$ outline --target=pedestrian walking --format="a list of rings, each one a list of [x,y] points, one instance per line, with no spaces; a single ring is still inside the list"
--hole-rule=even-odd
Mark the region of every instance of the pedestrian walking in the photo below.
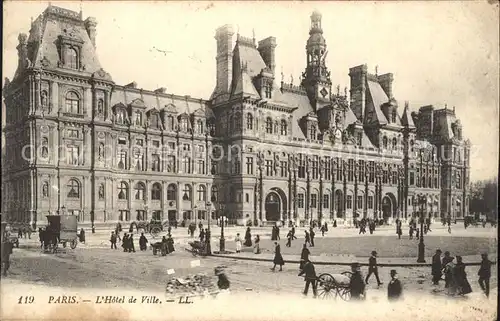
[[[306,229],[305,231],[305,244],[307,244],[311,245],[310,236],[308,232],[307,231]]]
[[[204,229],[201,228],[200,230],[199,237],[201,243],[203,243],[205,238],[205,233]]]
[[[135,254],[135,246],[133,238],[133,234],[130,234],[128,241],[129,241],[129,252],[134,252]]]
[[[443,271],[445,275],[445,288],[447,288],[449,287],[450,279],[450,273],[446,273],[446,268],[447,264],[453,261],[453,256],[452,258],[449,251],[445,251],[444,256],[442,260],[442,264],[441,264]]]
[[[390,272],[391,280],[388,285],[388,300],[391,301],[396,301],[401,299],[402,297],[402,285],[399,279],[398,278],[397,273],[395,269],[392,269]]]
[[[203,224],[200,222],[198,225],[198,227],[200,231],[203,230]]]
[[[445,288],[447,288],[447,294],[452,296],[456,294],[457,289],[457,285],[455,275],[456,258],[452,258],[452,261],[448,262],[444,267],[445,271],[445,281],[446,283]]]
[[[481,254],[482,259],[480,267],[478,273],[479,279],[478,281],[481,288],[484,292],[487,298],[488,296],[489,298],[490,286],[491,270],[491,266],[493,263],[488,258],[488,254],[486,253],[482,253],[484,254]]]
[[[413,238],[414,229],[413,228],[413,224],[410,224],[409,227],[409,239],[412,240]]]
[[[297,237],[295,235],[296,229],[295,231],[295,227],[296,226],[292,225],[292,230],[291,228],[292,234],[292,239],[297,239]]]
[[[124,233],[124,235],[122,241],[122,247],[124,250],[124,252],[128,252],[129,246],[129,242],[128,237],[129,239],[128,233]]]
[[[313,297],[316,298],[317,296],[317,277],[316,275],[314,266],[312,262],[308,259],[305,261],[303,269],[299,272],[298,276],[301,276],[305,274],[304,278],[305,282],[305,287],[303,293],[304,296],[307,296],[310,284],[311,286],[312,284],[313,292]]]
[[[9,270],[10,266],[10,256],[13,252],[13,244],[7,239],[2,242],[1,247],[1,264],[3,268],[3,276],[7,276],[7,271]]]
[[[277,226],[276,225],[275,232],[276,230],[275,234],[276,233],[275,235],[277,240],[280,240],[280,228]]]
[[[287,235],[287,240],[286,247],[291,247],[291,242],[293,238],[292,231],[290,230]]]
[[[280,246],[278,242],[275,242],[275,253],[273,261],[274,266],[270,269],[273,271],[275,271],[276,265],[278,265],[280,266],[280,270],[278,271],[282,271],[282,267],[285,263],[281,254],[281,250]]]
[[[326,225],[322,225],[320,231],[321,229],[322,237],[324,237],[326,231],[325,226]]]
[[[438,285],[440,280],[441,280],[442,275],[441,250],[439,249],[438,248],[432,258],[432,260],[431,273],[433,277],[432,279],[433,285]]]
[[[81,228],[79,235],[79,240],[81,243],[85,243],[85,232],[83,228]]]
[[[429,218],[425,219],[427,220],[426,224],[427,226],[427,230],[428,232],[432,232],[431,227],[430,229],[431,223],[431,219]]]
[[[310,243],[311,245],[309,246],[314,247],[314,238],[315,234],[314,229],[312,226],[310,229]]]
[[[402,224],[401,220],[398,219],[396,223],[396,232],[398,236],[398,239],[401,239],[402,231]]]
[[[277,229],[276,231],[277,226],[275,224],[273,227],[272,225],[271,240],[273,241],[277,240]]]
[[[245,235],[245,240],[244,245],[248,247],[252,246],[252,242],[251,233],[250,227],[247,227],[247,229]]]
[[[173,238],[172,238],[171,234],[168,234],[167,241],[167,249],[168,253],[173,253],[175,251],[174,242]]]
[[[242,242],[240,236],[240,235],[238,232],[235,238],[236,252],[236,253],[240,253],[241,251],[242,246]]]
[[[354,300],[361,300],[366,298],[365,285],[360,269],[360,267],[359,263],[352,263],[351,266],[352,274],[350,280],[349,286],[351,293],[351,299]]]
[[[374,274],[376,278],[378,286],[382,285],[383,283],[380,281],[378,273],[378,269],[377,262],[376,257],[377,259],[377,253],[376,251],[372,251],[371,253],[371,257],[369,259],[369,267],[368,274],[365,280],[365,283],[368,284],[368,281],[371,275]]]
[[[307,262],[309,259],[310,252],[305,243],[304,242],[303,247],[301,253],[301,257],[300,262],[299,269],[302,270],[304,266],[305,262]]]
[[[166,256],[169,253],[168,248],[168,244],[166,236],[164,236],[162,237],[161,246],[161,254],[162,256]]]
[[[456,258],[457,262],[455,268],[455,281],[457,285],[458,293],[458,295],[463,295],[468,294],[472,292],[472,289],[469,282],[468,283],[467,274],[465,271],[465,265],[461,256],[457,256]]]
[[[117,237],[114,231],[111,232],[110,241],[111,245],[111,249],[117,249],[116,242],[117,244]]]
[[[254,247],[254,254],[259,254],[261,253],[260,248],[260,236],[258,235],[256,235]]]
[[[140,250],[142,251],[146,251],[147,249],[147,245],[148,241],[146,237],[145,238],[144,233],[141,233],[141,235],[139,239]]]
[[[41,250],[42,249],[44,244],[43,245],[44,241],[44,233],[45,231],[41,228],[39,228],[38,231],[40,246]]]

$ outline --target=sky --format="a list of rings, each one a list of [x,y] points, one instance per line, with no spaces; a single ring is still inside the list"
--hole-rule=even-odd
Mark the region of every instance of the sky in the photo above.
[[[379,74],[390,72],[394,74],[393,94],[399,102],[409,101],[410,109],[417,110],[421,106],[431,104],[438,108],[455,106],[457,115],[463,124],[464,135],[470,139],[473,146],[471,165],[471,180],[485,179],[498,175],[499,39],[499,6],[485,1],[463,2],[458,1],[432,2],[244,2],[120,2],[52,1],[53,5],[77,11],[82,10],[84,19],[91,15],[97,19],[97,53],[101,64],[117,84],[123,85],[136,81],[139,88],[153,90],[163,86],[170,93],[208,99],[215,87],[215,57],[216,53],[215,28],[230,23],[242,36],[251,37],[254,32],[257,41],[272,35],[277,38],[276,59],[277,71],[285,74],[285,82],[290,82],[291,75],[297,83],[306,61],[305,48],[312,11],[317,10],[323,14],[322,25],[328,48],[327,62],[334,86],[349,87],[348,68],[367,63],[369,72],[374,73],[377,65]],[[4,1],[3,24],[3,75],[12,79],[17,65],[18,33],[29,33],[31,17],[35,19],[50,3],[43,1]],[[155,49],[169,51],[162,53]]]

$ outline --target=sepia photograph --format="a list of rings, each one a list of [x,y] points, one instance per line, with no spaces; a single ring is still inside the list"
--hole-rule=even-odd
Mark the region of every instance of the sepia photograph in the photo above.
[[[247,1],[4,1],[3,6],[1,176],[1,243],[0,320],[399,320],[498,320],[498,197],[500,9],[498,1]]]

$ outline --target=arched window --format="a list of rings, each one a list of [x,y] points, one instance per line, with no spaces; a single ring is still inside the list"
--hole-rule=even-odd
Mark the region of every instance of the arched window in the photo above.
[[[142,182],[138,182],[135,186],[134,189],[135,195],[135,199],[138,200],[144,200],[145,198],[145,186]]]
[[[162,188],[160,184],[158,183],[154,183],[156,184],[153,184],[151,192],[151,199],[154,200],[160,200],[161,198],[161,192]]]
[[[66,65],[70,68],[74,69],[78,69],[78,54],[76,49],[72,48],[68,48],[66,58]]]
[[[125,110],[120,108],[116,112],[116,123],[121,124],[125,124],[126,118],[126,112]]]
[[[392,111],[392,123],[396,123],[397,115],[397,113],[395,109]]]
[[[393,150],[397,150],[397,139],[395,138],[393,138],[392,143],[392,148]]]
[[[128,198],[128,186],[126,182],[122,181],[118,187],[118,199],[123,200],[127,200]]]
[[[206,189],[204,185],[198,185],[198,190],[197,188],[198,196],[198,201],[206,201]]]
[[[75,179],[71,179],[68,183],[67,186],[68,192],[67,197],[70,198],[80,198],[80,188],[79,184]]]
[[[214,201],[218,201],[218,192],[219,194],[218,187],[215,185],[213,185],[211,189],[211,200]]]
[[[159,118],[157,113],[152,113],[150,117],[150,126],[153,128],[160,128]]]
[[[385,148],[385,150],[388,146],[388,139],[385,135],[383,138],[383,148]]]
[[[267,119],[266,117],[266,133],[271,134],[272,134],[273,129],[273,125],[272,120],[269,116]]]
[[[172,201],[178,200],[177,199],[177,186],[174,184],[169,184],[167,188],[167,200]]]
[[[183,132],[188,132],[188,123],[186,118],[182,116],[181,115],[180,124],[180,130]]]
[[[247,128],[248,130],[252,130],[253,128],[253,115],[250,113],[247,114],[247,120],[246,118],[247,124]]]
[[[280,127],[281,136],[282,135],[287,135],[287,122],[285,120],[281,120]]]
[[[66,102],[65,100],[66,106],[66,111],[69,113],[75,114],[79,114],[80,112],[80,106],[79,102],[80,102],[78,94],[72,91],[71,91],[66,94]]]
[[[242,126],[241,119],[241,115],[240,113],[236,113],[234,117],[235,117],[235,130],[239,131],[240,129],[241,131],[241,124]]]
[[[190,185],[189,184],[185,184],[184,186],[183,193],[183,199],[184,201],[188,201],[192,199],[192,189]]]
[[[202,120],[200,119],[198,119],[196,125],[197,123],[197,133],[202,134],[204,133],[204,125]]]

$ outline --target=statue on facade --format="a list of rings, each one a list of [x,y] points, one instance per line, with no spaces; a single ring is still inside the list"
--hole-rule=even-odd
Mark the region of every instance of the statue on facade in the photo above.
[[[48,183],[46,182],[45,181],[42,187],[42,195],[44,198],[48,197]]]
[[[99,195],[99,199],[104,199],[104,186],[101,184],[99,188],[98,195]]]

